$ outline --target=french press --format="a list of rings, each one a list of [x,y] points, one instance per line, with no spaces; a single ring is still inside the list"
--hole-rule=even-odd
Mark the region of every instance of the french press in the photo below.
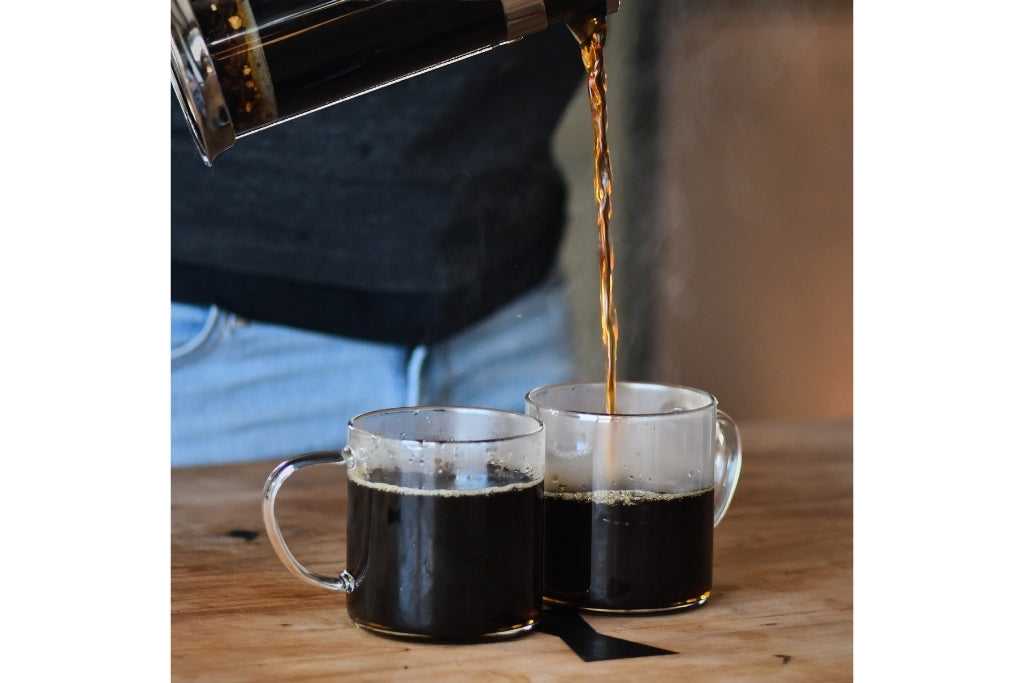
[[[583,20],[617,11],[620,0],[171,0],[171,53],[172,81],[203,160],[210,166],[217,155],[232,146],[237,138],[543,30],[551,24]]]

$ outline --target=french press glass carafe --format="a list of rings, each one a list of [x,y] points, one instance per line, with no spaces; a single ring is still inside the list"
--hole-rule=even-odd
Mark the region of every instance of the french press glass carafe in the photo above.
[[[237,138],[536,32],[552,24],[605,15],[618,9],[619,0],[171,0],[171,62],[174,87],[205,163],[211,164],[217,155],[234,144]]]

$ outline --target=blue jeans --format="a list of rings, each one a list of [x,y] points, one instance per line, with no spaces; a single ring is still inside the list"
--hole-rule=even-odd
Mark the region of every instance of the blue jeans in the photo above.
[[[438,344],[413,348],[350,339],[247,320],[220,309],[171,302],[172,466],[279,458],[306,451],[344,448],[348,419],[366,411],[390,407],[420,405],[466,405],[524,411],[524,395],[535,386],[575,379],[568,308],[561,280],[552,280],[528,293],[482,321]]]

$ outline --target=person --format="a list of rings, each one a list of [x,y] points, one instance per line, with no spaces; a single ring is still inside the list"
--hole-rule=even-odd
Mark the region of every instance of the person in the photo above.
[[[536,386],[575,378],[566,288],[558,271],[558,252],[565,226],[566,185],[552,154],[552,137],[566,107],[585,76],[576,41],[565,27],[555,26],[522,39],[243,138],[208,167],[202,163],[176,99],[171,100],[171,466],[280,458],[300,452],[344,447],[348,418],[366,411],[402,405],[473,405],[523,411],[525,393]]]

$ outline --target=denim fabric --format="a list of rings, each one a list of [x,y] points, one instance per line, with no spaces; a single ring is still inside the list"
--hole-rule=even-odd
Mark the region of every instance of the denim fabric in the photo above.
[[[461,333],[433,346],[413,348],[354,340],[246,320],[218,308],[171,303],[172,466],[280,458],[306,451],[344,447],[348,419],[362,412],[396,406],[437,404],[494,407],[523,412],[525,393],[536,386],[574,379],[570,326],[564,291],[559,281],[550,281]]]
[[[421,404],[463,405],[500,408],[520,412],[525,411],[525,394],[532,389],[547,384],[573,380],[575,373],[572,344],[572,332],[565,292],[559,284],[552,283],[535,290],[461,333],[430,347],[424,360],[419,400]]]

